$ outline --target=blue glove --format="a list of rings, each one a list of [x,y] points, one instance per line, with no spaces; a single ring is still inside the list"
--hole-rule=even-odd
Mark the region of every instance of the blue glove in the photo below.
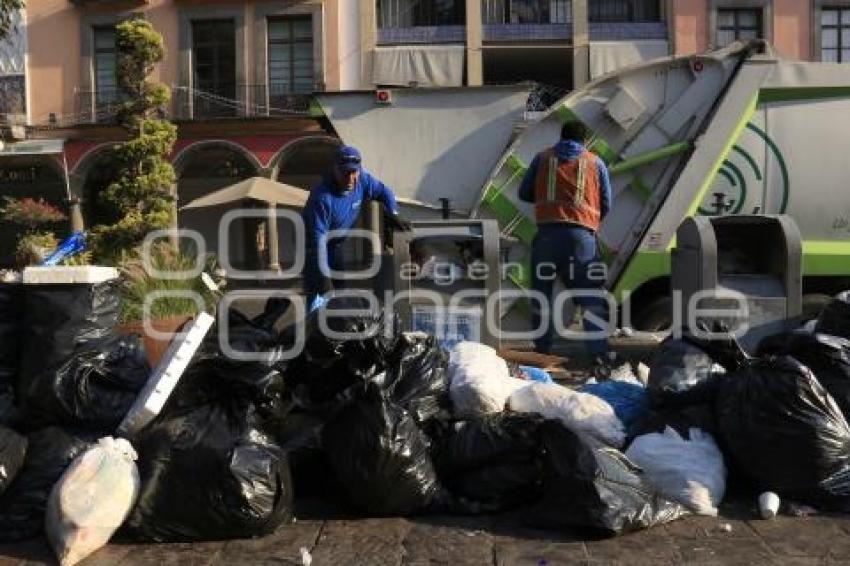
[[[65,259],[80,253],[86,250],[85,235],[82,231],[77,231],[60,243],[54,251],[42,262],[41,266],[55,266]]]
[[[309,314],[323,307],[328,303],[328,299],[323,295],[316,295],[309,306],[308,310]]]

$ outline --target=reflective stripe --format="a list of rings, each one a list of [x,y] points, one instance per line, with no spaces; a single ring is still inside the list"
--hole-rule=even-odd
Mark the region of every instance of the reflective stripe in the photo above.
[[[557,164],[557,158],[553,153],[550,157],[549,161],[547,193],[549,202],[556,202],[556,179],[558,162]]]
[[[584,203],[586,183],[586,170],[588,159],[587,160],[584,155],[580,156],[577,170],[576,189],[574,197],[574,202],[576,206]]]

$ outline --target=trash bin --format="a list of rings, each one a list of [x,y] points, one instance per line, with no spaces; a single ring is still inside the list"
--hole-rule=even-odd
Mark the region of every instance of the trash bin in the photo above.
[[[475,341],[499,349],[499,321],[501,313],[488,317],[488,298],[499,299],[501,281],[499,247],[500,235],[496,220],[447,220],[414,222],[409,232],[396,232],[394,239],[394,275],[396,299],[396,309],[405,330],[420,330],[436,337],[442,346],[449,347],[460,341]],[[487,323],[488,318],[495,318],[497,328],[492,328]]]
[[[740,338],[743,346],[752,347],[764,336],[783,330],[791,324],[789,320],[801,315],[802,291],[802,246],[800,232],[790,216],[735,215],[719,217],[690,217],[685,219],[678,229],[672,257],[672,286],[674,301],[674,317],[681,312],[681,324],[687,328],[692,318],[712,325],[717,322],[725,323],[733,330],[746,320],[749,330]],[[745,303],[746,316],[722,314],[692,315],[694,309],[729,309],[737,304],[739,298]],[[698,298],[697,293],[711,291],[712,297]],[[736,292],[738,299],[726,298]]]

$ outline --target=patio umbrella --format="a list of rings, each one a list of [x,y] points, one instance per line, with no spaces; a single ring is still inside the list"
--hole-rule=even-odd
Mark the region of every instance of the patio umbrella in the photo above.
[[[269,204],[302,208],[307,201],[308,191],[263,177],[251,177],[196,199],[181,207],[181,210],[222,205],[249,199],[265,202]]]
[[[181,210],[210,207],[233,203],[248,199],[264,202],[268,204],[268,219],[267,226],[269,257],[269,270],[280,270],[278,243],[277,217],[275,210],[277,205],[296,208],[304,208],[309,192],[299,188],[262,177],[251,177],[204,196],[198,198],[181,207]]]

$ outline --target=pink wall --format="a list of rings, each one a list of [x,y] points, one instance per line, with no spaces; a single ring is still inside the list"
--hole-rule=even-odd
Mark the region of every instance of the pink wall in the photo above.
[[[28,62],[30,114],[31,121],[37,124],[46,123],[50,113],[69,116],[76,112],[75,92],[82,85],[81,51],[80,40],[82,15],[88,13],[111,13],[115,10],[77,8],[67,0],[29,0],[27,8],[29,58]],[[232,0],[149,0],[139,7],[156,29],[162,34],[166,45],[165,59],[153,74],[157,79],[168,85],[178,84],[179,54],[179,26],[178,5],[210,5],[239,3]],[[324,60],[325,80],[328,90],[338,90],[340,85],[339,52],[339,0],[324,0]],[[253,44],[249,33],[246,58],[248,78],[254,77]],[[242,2],[246,7],[246,18],[251,17],[250,26],[253,33],[253,0]],[[127,3],[120,2],[120,6],[127,8]]]
[[[812,28],[811,15],[811,2],[796,0],[774,0],[774,44],[780,55],[792,59],[811,60],[811,32]]]
[[[80,36],[78,12],[67,0],[39,0],[28,2],[27,9],[28,45],[29,113],[33,123],[46,123],[51,112],[61,115],[74,113],[74,89],[80,84]]]
[[[708,9],[707,0],[673,0],[673,40],[676,55],[681,55],[702,52],[707,49],[707,22]]]

